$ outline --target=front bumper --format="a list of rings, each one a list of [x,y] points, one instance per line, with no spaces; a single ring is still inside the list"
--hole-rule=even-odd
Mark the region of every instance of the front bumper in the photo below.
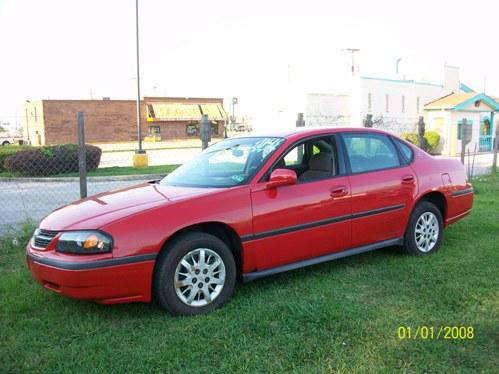
[[[152,276],[155,262],[156,254],[149,254],[115,258],[104,258],[97,256],[81,256],[63,255],[54,251],[39,251],[28,245],[26,251],[26,261],[34,279],[44,287],[59,294],[78,299],[90,300],[105,304],[111,304],[129,302],[150,302],[151,294]]]

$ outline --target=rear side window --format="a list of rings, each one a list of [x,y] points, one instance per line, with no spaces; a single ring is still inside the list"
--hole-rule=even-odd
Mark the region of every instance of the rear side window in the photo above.
[[[400,163],[397,151],[391,140],[386,136],[381,134],[361,133],[348,133],[343,135],[347,153],[352,173],[359,173],[391,168],[400,166]]]
[[[397,145],[401,153],[404,160],[404,163],[408,164],[412,162],[413,156],[413,150],[408,145],[396,138],[392,138]]]

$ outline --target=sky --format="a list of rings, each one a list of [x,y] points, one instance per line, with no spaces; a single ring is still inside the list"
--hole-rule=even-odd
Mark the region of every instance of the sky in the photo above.
[[[263,128],[286,104],[286,95],[292,89],[308,93],[345,93],[349,76],[350,55],[341,49],[360,48],[359,63],[362,76],[395,77],[395,61],[402,57],[401,70],[408,78],[439,83],[443,81],[443,64],[459,66],[461,81],[476,90],[499,96],[498,49],[494,45],[498,33],[495,24],[499,16],[499,2],[478,0],[472,2],[440,0],[394,1],[361,1],[309,0],[305,1],[257,0],[245,1],[229,0],[191,1],[139,0],[140,57],[141,87],[143,96],[220,97],[238,97],[237,114],[244,114],[254,119]],[[21,123],[21,106],[25,100],[52,99],[99,99],[105,96],[114,99],[136,99],[135,0],[0,0],[0,122]]]

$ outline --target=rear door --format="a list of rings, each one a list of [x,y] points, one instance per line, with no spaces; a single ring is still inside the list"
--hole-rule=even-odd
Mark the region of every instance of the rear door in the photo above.
[[[344,132],[342,136],[342,144],[346,158],[352,197],[352,248],[391,239],[402,237],[410,214],[410,208],[417,192],[416,177],[408,162],[399,151],[390,136],[381,133],[367,132]]]
[[[251,245],[253,249],[258,270],[270,268],[346,249],[350,246],[350,191],[348,179],[339,160],[335,139],[331,136],[324,136],[297,143],[286,150],[272,168],[286,168],[294,170],[298,175],[297,185],[284,186],[267,190],[265,178],[252,188],[253,226],[254,236]],[[330,159],[332,167],[329,173],[310,169],[311,158],[316,157],[318,153],[322,153],[322,157]]]

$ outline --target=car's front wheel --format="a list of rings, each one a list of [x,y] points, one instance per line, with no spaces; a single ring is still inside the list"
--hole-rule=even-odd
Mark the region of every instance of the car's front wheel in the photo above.
[[[426,255],[434,252],[438,250],[441,244],[443,232],[443,221],[441,212],[435,205],[428,201],[422,201],[416,206],[411,215],[405,235],[404,240],[404,250],[408,253],[418,255]]]
[[[184,315],[193,315],[206,313],[220,306],[226,302],[233,292],[236,278],[236,268],[234,259],[230,250],[224,242],[215,236],[204,233],[194,232],[182,235],[174,240],[161,252],[156,265],[154,277],[154,295],[159,305],[173,314]]]

